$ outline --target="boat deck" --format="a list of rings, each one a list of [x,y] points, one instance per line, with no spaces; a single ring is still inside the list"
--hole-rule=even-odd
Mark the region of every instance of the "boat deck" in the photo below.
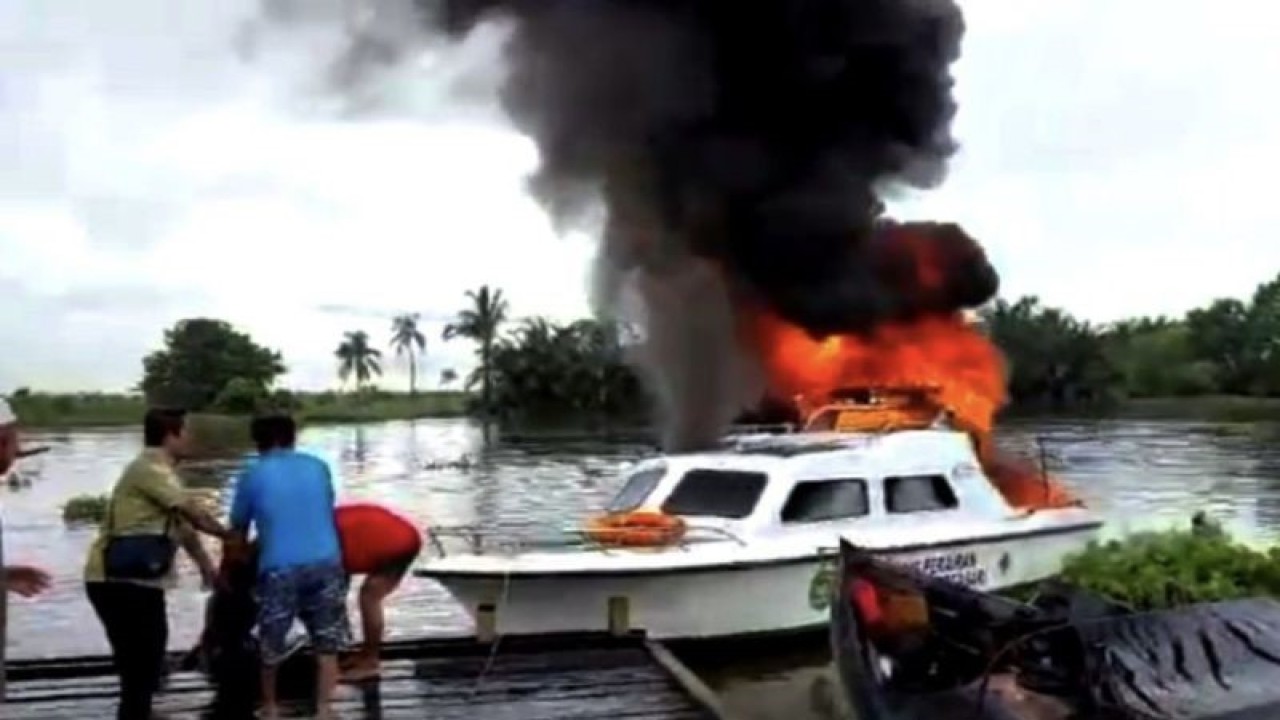
[[[500,641],[496,651],[477,642],[423,641],[389,646],[380,682],[339,688],[336,716],[349,720],[363,718],[455,720],[582,720],[612,718],[636,720],[714,720],[719,713],[696,700],[698,688],[690,688],[680,668],[671,668],[669,655],[636,637],[613,639],[583,638],[580,642],[562,641],[555,646]],[[0,714],[7,720],[74,720],[114,716],[117,684],[104,657],[48,661],[29,661],[10,664],[7,702]],[[213,710],[214,691],[201,675],[176,672],[157,701],[156,710],[172,720],[233,717]],[[307,717],[302,702],[284,707],[284,717]]]

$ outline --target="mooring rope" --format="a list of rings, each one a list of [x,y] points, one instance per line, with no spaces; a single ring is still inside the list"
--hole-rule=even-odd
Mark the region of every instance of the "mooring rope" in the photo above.
[[[496,659],[503,634],[497,630],[500,616],[504,607],[508,604],[511,584],[511,572],[509,568],[503,573],[502,589],[499,600],[494,609],[495,632],[488,656],[476,679],[469,697],[474,697],[479,691],[487,675],[491,671]]]

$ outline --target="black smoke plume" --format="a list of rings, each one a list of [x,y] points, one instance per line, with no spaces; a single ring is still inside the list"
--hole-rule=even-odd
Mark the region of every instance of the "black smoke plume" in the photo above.
[[[532,191],[561,224],[583,219],[602,203],[607,212],[597,271],[597,308],[641,322],[647,336],[641,365],[661,402],[670,450],[711,444],[736,413],[760,397],[759,373],[736,333],[735,313],[747,306],[765,307],[816,335],[867,330],[883,321],[979,303],[994,295],[998,279],[978,247],[956,227],[940,226],[906,252],[895,247],[902,227],[880,219],[883,192],[895,186],[926,188],[940,183],[956,146],[949,129],[955,111],[949,67],[958,56],[964,20],[951,0],[442,0],[435,15],[438,26],[457,36],[487,18],[504,18],[514,23],[506,54],[509,74],[502,91],[503,104],[517,127],[536,140],[542,165],[531,180]],[[921,294],[902,264],[922,244],[946,276]]]

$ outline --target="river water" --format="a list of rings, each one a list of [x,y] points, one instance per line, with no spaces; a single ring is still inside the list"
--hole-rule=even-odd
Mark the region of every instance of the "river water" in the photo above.
[[[557,444],[484,447],[478,429],[462,421],[421,421],[309,429],[301,442],[330,459],[336,469],[343,499],[372,499],[394,506],[424,525],[477,524],[500,531],[526,534],[558,524],[568,525],[599,507],[613,493],[619,466],[651,450],[637,445]],[[1206,510],[1250,541],[1275,540],[1280,532],[1280,427],[1271,425],[1109,421],[1055,421],[1009,425],[1001,441],[1033,456],[1043,452],[1051,469],[1104,514],[1115,533],[1185,522],[1197,510]],[[8,655],[13,658],[105,653],[106,642],[81,589],[80,571],[93,528],[67,526],[61,518],[61,504],[76,494],[106,492],[124,463],[139,449],[136,432],[74,431],[30,436],[28,442],[53,448],[22,467],[28,482],[2,489],[8,562],[28,562],[48,568],[55,578],[51,591],[37,600],[11,600]],[[808,652],[782,654],[698,669],[744,720],[826,718],[830,691],[823,672],[825,661],[820,648]],[[466,633],[471,627],[463,612],[433,583],[409,578],[387,610],[391,637]],[[188,648],[197,636],[204,595],[189,574],[171,600],[171,645]],[[187,470],[189,484],[225,489],[232,465]],[[465,456],[475,462],[467,469],[428,469]]]

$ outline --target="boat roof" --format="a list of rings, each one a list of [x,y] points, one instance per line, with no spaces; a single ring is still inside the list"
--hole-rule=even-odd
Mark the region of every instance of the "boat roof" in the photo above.
[[[768,455],[778,457],[790,457],[818,453],[865,448],[869,442],[887,437],[887,434],[837,432],[823,432],[819,433],[799,433],[787,435],[752,436],[730,439],[723,451],[747,455]]]
[[[962,454],[967,456],[972,452],[968,434],[948,428],[936,429],[902,430],[880,433],[842,431],[740,436],[729,438],[718,448],[695,452],[657,455],[642,461],[641,466],[651,466],[663,464],[687,467],[702,465],[774,466],[791,460],[816,459],[825,454],[872,453],[887,460],[892,457],[904,459],[920,455],[936,455],[954,458]]]

